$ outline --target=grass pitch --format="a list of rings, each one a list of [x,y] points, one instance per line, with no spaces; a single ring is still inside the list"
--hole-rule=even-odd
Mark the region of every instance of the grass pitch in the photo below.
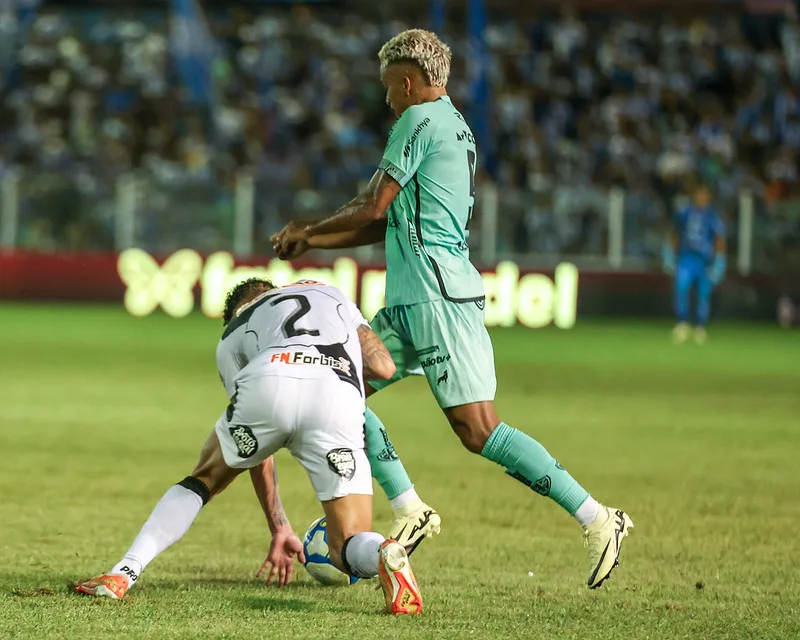
[[[90,600],[71,593],[70,582],[108,569],[120,557],[163,492],[190,472],[201,445],[227,401],[215,372],[214,351],[221,325],[198,316],[176,321],[161,315],[137,320],[108,307],[2,305],[0,313],[0,637],[125,638],[784,638],[800,637],[800,336],[768,327],[714,326],[707,347],[670,345],[667,325],[579,321],[575,330],[506,330],[494,332],[499,383],[498,408],[505,421],[535,436],[600,500],[630,511],[636,526],[623,551],[621,567],[600,591],[586,590],[587,561],[579,528],[559,507],[503,475],[500,468],[462,451],[421,380],[408,380],[378,395],[373,402],[424,499],[436,507],[443,517],[443,535],[422,545],[413,558],[427,608],[420,619],[393,619],[381,613],[381,595],[369,583],[340,589],[317,586],[299,566],[297,580],[287,589],[266,588],[253,576],[268,547],[268,532],[246,476],[208,506],[185,538],[150,565],[124,602]],[[287,512],[299,534],[321,511],[301,468],[285,454],[279,456],[281,487]],[[378,492],[375,503],[376,524],[384,531],[390,519],[388,504]]]

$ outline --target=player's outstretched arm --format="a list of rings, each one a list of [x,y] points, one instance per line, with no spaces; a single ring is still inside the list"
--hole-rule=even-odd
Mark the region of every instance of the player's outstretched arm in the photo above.
[[[278,255],[289,255],[298,243],[309,242],[314,237],[358,231],[385,217],[387,210],[401,189],[401,184],[380,168],[373,176],[366,189],[332,215],[321,220],[310,222],[291,222],[281,231],[270,238]],[[332,240],[353,242],[359,235],[347,235]],[[337,246],[359,246],[353,244]],[[321,248],[334,248],[329,245]],[[377,235],[370,235],[371,239]]]
[[[364,369],[364,376],[366,380],[387,379],[391,378],[395,374],[396,367],[389,352],[381,340],[372,330],[368,325],[361,325],[358,329],[358,334],[361,346]]]
[[[284,510],[278,489],[277,472],[273,457],[269,457],[258,466],[250,469],[250,474],[253,486],[269,525],[270,532],[274,535],[279,528],[291,527]]]
[[[309,248],[328,249],[349,248],[380,243],[384,241],[386,232],[387,224],[386,218],[380,218],[361,228],[351,231],[313,236],[307,240]]]
[[[250,469],[251,480],[268,522],[272,537],[271,545],[266,558],[256,575],[265,579],[267,585],[277,578],[276,585],[280,587],[288,584],[292,578],[295,556],[304,564],[305,560],[302,543],[294,532],[284,511],[278,490],[277,472],[273,457],[269,457],[260,466]]]
[[[387,219],[380,219],[362,228],[352,231],[316,236],[289,246],[288,252],[282,252],[280,240],[272,246],[280,260],[292,260],[298,258],[310,249],[335,249],[348,248],[376,244],[384,241],[387,225]]]

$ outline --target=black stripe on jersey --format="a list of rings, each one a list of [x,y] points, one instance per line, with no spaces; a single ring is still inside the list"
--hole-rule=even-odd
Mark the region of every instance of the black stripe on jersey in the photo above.
[[[471,298],[454,298],[448,294],[438,264],[425,250],[421,225],[421,203],[419,182],[416,175],[412,179],[414,183],[415,201],[415,226],[420,247],[429,260],[433,268],[438,285],[443,296],[447,301],[455,303],[471,303],[469,302],[481,303],[485,301],[485,295]]]
[[[355,386],[363,397],[363,390],[361,386],[361,382],[357,375],[355,366],[352,360],[349,356],[343,344],[335,344],[331,345],[315,345],[315,348],[322,354],[335,359],[343,359],[349,363],[349,373],[338,369],[332,369],[339,379]]]
[[[272,295],[266,296],[254,303],[242,312],[234,317],[225,328],[221,340],[223,340],[233,333],[234,331],[247,323],[255,310],[263,304],[281,294],[282,292],[275,291],[277,292]]]

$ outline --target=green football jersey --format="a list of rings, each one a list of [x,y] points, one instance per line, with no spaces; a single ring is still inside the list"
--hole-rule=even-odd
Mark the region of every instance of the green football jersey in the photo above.
[[[386,306],[405,305],[441,299],[456,302],[482,301],[485,295],[481,276],[469,260],[468,235],[474,205],[476,152],[475,139],[464,119],[445,95],[436,101],[413,106],[407,109],[392,127],[380,167],[395,179],[402,188],[389,209],[386,239]]]

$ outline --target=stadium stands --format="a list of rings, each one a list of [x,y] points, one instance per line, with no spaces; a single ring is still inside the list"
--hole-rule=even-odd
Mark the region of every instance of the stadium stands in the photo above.
[[[0,56],[5,84],[0,102],[0,172],[20,168],[20,246],[42,248],[113,248],[117,177],[134,171],[141,178],[139,239],[147,248],[167,250],[183,242],[202,250],[229,246],[235,175],[246,166],[256,183],[256,248],[291,215],[325,213],[344,201],[376,166],[390,121],[378,79],[375,53],[385,38],[407,26],[417,26],[411,16],[345,12],[324,6],[237,7],[209,12],[210,27],[221,49],[213,65],[214,101],[190,104],[172,67],[169,48],[169,16],[161,9],[117,10],[44,7],[20,39],[25,44]],[[492,139],[486,142],[481,182],[499,186],[498,255],[604,255],[609,195],[615,187],[625,190],[625,255],[656,266],[665,220],[689,185],[699,178],[713,183],[724,213],[735,222],[742,189],[751,190],[756,202],[756,267],[763,271],[800,267],[795,247],[800,231],[800,197],[797,154],[800,143],[800,27],[794,14],[779,18],[703,12],[670,19],[648,12],[631,15],[565,10],[521,18],[492,13],[487,30]],[[456,103],[469,111],[469,44],[456,21],[444,30],[457,58],[450,89]],[[0,19],[3,41],[13,41],[14,20]],[[736,224],[729,224],[732,244],[736,244]]]

